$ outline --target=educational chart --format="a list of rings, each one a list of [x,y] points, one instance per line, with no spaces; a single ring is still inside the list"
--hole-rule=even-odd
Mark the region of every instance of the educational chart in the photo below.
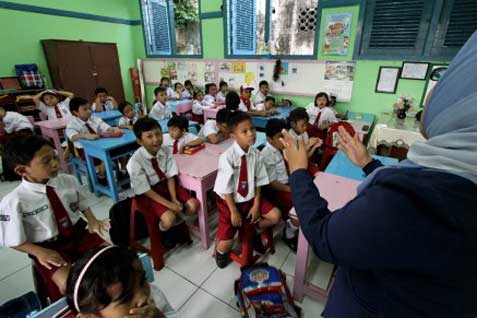
[[[323,55],[339,55],[344,56],[348,54],[349,41],[350,37],[350,32],[352,17],[352,13],[342,13],[338,14],[327,14],[325,17],[325,27],[324,38]]]
[[[347,102],[351,101],[355,69],[355,61],[347,61],[331,62],[304,60],[282,60],[278,79],[274,82],[273,77],[276,60],[212,60],[190,59],[179,60],[165,59],[143,59],[142,64],[144,84],[159,84],[161,76],[169,76],[173,84],[177,81],[183,82],[189,78],[195,86],[203,88],[208,81],[218,83],[222,80],[226,81],[231,89],[238,90],[242,84],[246,84],[258,87],[260,81],[265,80],[269,82],[272,93],[302,96],[315,96],[318,92],[322,91],[336,95],[339,102]]]

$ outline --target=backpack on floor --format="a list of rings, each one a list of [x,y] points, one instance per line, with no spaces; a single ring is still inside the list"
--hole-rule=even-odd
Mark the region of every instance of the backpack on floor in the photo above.
[[[295,305],[286,283],[286,278],[284,274],[276,268],[264,263],[242,268],[241,277],[235,281],[234,288],[242,318],[284,318],[288,317],[295,318],[301,317],[301,309]]]
[[[128,197],[125,199],[118,202],[112,206],[109,212],[110,224],[111,224],[110,233],[110,237],[113,243],[117,245],[124,246],[129,246],[130,230],[130,219],[131,211],[132,199]],[[144,218],[141,213],[135,213],[135,231],[136,235],[135,239],[137,240],[146,238],[148,235],[148,231],[146,223]]]

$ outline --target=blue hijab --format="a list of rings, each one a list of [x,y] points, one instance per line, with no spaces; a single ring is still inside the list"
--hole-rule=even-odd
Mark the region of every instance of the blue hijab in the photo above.
[[[412,145],[408,153],[408,159],[397,166],[385,167],[378,169],[367,178],[360,187],[360,191],[369,185],[376,174],[382,169],[410,167],[439,170],[458,175],[477,183],[477,32],[475,32],[455,57],[446,72],[434,88],[424,112],[424,130],[428,139],[424,142],[418,142]]]

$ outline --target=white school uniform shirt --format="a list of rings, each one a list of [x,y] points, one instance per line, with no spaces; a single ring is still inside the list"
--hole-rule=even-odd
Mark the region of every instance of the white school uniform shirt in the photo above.
[[[265,111],[266,109],[266,107],[264,103],[262,103],[254,105],[254,108],[252,109],[260,111]]]
[[[65,132],[67,136],[70,140],[77,134],[89,134],[90,132],[86,126],[87,122],[91,128],[98,134],[106,132],[112,127],[106,123],[101,119],[97,117],[92,116],[85,122],[76,116],[72,116],[69,121],[66,127]],[[79,141],[74,142],[74,146],[79,149],[82,149],[83,147]]]
[[[130,121],[131,119],[125,116],[123,116],[119,119],[118,124],[118,126],[126,126],[130,125]],[[138,119],[138,118],[136,115],[132,120],[132,125],[134,125]]]
[[[210,119],[204,123],[204,124],[198,135],[202,140],[207,141],[207,138],[209,135],[216,134],[221,130],[217,127],[217,123],[216,120]]]
[[[213,104],[207,104],[204,99],[202,102],[197,100],[194,100],[192,107],[192,113],[196,115],[203,115],[203,110],[205,109],[209,109],[213,108]]]
[[[16,112],[7,111],[3,119],[5,133],[10,134],[25,129],[29,129],[33,132],[33,127],[31,123],[27,117],[23,115]]]
[[[234,202],[239,203],[250,201],[255,197],[255,188],[269,184],[269,179],[264,165],[260,158],[260,152],[252,146],[250,146],[246,154],[235,141],[219,158],[218,172],[215,183],[214,190],[223,200],[226,194],[233,194]],[[246,155],[248,179],[248,193],[246,197],[242,197],[237,191],[238,190],[241,161],[242,155]]]
[[[168,98],[171,98],[175,92],[174,91],[171,87],[168,87],[167,90],[167,94]]]
[[[289,129],[289,133],[294,139],[296,141],[298,140],[298,136],[299,136],[293,129]],[[308,133],[306,131],[302,134],[305,145],[308,143],[309,139]]]
[[[221,91],[219,91],[216,96],[216,101],[220,103],[225,103],[226,98],[226,94],[225,94]]]
[[[312,126],[314,124],[317,117],[320,112],[321,116],[318,125],[320,125],[334,123],[338,122],[338,119],[337,119],[335,114],[331,108],[327,107],[325,107],[321,109],[318,107],[313,104],[315,103],[310,103],[306,108],[306,110],[309,116],[309,122]]]
[[[261,152],[261,159],[265,166],[270,183],[276,181],[282,184],[289,184],[288,178],[288,174],[286,168],[285,162],[280,150],[275,147],[267,142],[265,146]]]
[[[173,90],[170,97],[169,98],[177,100],[178,98],[179,100],[179,94],[179,93]],[[185,96],[186,93],[184,92],[186,91],[182,92],[182,98],[180,98],[181,99],[187,98]]]
[[[249,110],[241,98],[241,101],[239,105],[239,110],[244,112],[248,112]],[[251,105],[250,110],[255,110],[255,106],[253,101],[251,101]]]
[[[178,150],[179,150],[185,145],[197,139],[198,139],[198,137],[192,133],[186,132],[182,137],[178,139]],[[172,154],[173,151],[173,145],[175,141],[170,135],[169,133],[163,135],[163,142],[162,147],[164,147],[168,149]]]
[[[215,96],[208,94],[206,95],[205,95],[203,100],[202,103],[205,106],[213,107],[216,104],[214,104],[216,101],[216,96]]]
[[[15,189],[4,197],[0,203],[0,246],[13,247],[20,245],[26,242],[35,243],[43,242],[51,239],[55,237],[59,234],[55,217],[46,193],[46,185],[52,186],[64,207],[73,225],[77,223],[80,218],[80,212],[85,210],[89,207],[88,200],[84,191],[74,176],[65,174],[61,174],[49,180],[47,184],[33,183],[24,179]]]
[[[152,186],[156,185],[160,181],[159,177],[153,167],[151,161],[152,158],[156,157],[160,169],[165,174],[166,178],[170,178],[176,176],[178,172],[177,166],[171,151],[166,147],[162,146],[155,156],[149,153],[144,147],[140,147],[131,157],[128,162],[127,167],[128,174],[130,175],[131,187],[136,195],[140,195],[150,190]]]
[[[40,101],[39,108],[40,112],[41,112],[46,115],[49,120],[53,119],[57,119],[56,110],[55,112],[55,107],[51,106],[47,106],[47,105]],[[66,98],[66,99],[58,103],[57,105],[59,109],[63,116],[63,117],[67,117],[71,116],[71,111],[70,113],[69,106],[70,98]]]
[[[103,104],[103,110],[114,110],[114,105],[112,101],[108,100]],[[95,112],[96,110],[96,103],[93,103],[91,107],[92,111]]]
[[[266,97],[268,96],[272,96],[270,94],[264,95],[262,92],[258,91],[255,96],[254,102],[255,104],[259,104],[264,102]]]
[[[184,92],[183,90],[182,95],[183,99],[190,99],[192,97],[188,90],[184,89]]]
[[[158,101],[156,101],[156,102],[152,108],[150,114],[149,112],[149,117],[154,119],[158,121],[161,120],[168,119],[172,117],[172,113],[168,102],[167,104],[167,101],[165,105]]]

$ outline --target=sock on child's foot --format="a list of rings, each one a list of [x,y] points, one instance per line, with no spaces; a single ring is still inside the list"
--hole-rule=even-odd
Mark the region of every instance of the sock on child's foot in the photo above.
[[[169,229],[164,228],[162,224],[162,221],[161,223],[160,221],[159,226],[160,231],[165,232]]]
[[[291,239],[291,238],[295,237],[296,233],[296,232],[298,229],[298,227],[294,225],[291,221],[292,220],[288,220],[286,224],[286,228],[285,235],[287,239]]]

